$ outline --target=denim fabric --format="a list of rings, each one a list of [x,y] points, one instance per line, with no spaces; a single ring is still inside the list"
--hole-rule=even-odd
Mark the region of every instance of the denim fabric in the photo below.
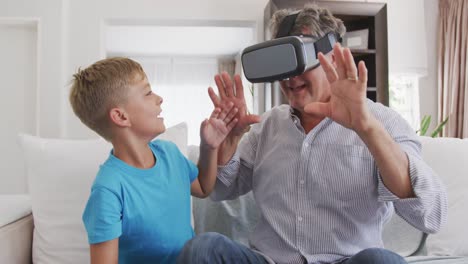
[[[178,264],[196,263],[199,264],[215,264],[213,263],[234,264],[268,264],[267,260],[260,254],[245,246],[232,240],[225,236],[214,232],[207,232],[199,235],[188,241],[182,250],[177,260]],[[352,257],[341,262],[338,264],[407,264],[403,257],[391,251],[381,248],[371,248],[361,251]]]
[[[405,264],[407,263],[404,258],[397,254],[391,251],[381,248],[370,248],[359,252],[355,255],[341,263],[344,264],[373,264],[377,263],[382,264]]]
[[[198,235],[187,242],[181,252],[177,260],[177,263],[184,264],[190,263],[205,264],[211,263],[236,264],[240,263],[251,264],[268,264],[264,257],[247,247],[230,239],[227,237],[218,233],[213,232],[209,232]]]

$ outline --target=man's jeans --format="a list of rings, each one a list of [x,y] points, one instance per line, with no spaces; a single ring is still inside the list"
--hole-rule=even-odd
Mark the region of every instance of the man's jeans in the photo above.
[[[185,264],[191,263],[196,264],[220,263],[229,264],[258,264],[268,264],[267,260],[261,255],[239,243],[235,242],[221,234],[211,232],[201,234],[188,241],[182,250],[176,263]],[[345,264],[369,264],[373,263],[386,264],[403,264],[407,263],[402,257],[397,254],[387,250],[379,248],[370,248],[362,251],[340,263]]]

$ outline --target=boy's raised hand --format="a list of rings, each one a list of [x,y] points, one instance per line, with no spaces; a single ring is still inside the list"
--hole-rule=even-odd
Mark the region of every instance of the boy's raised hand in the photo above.
[[[231,131],[236,125],[238,121],[236,117],[238,111],[238,107],[234,107],[234,103],[231,102],[225,105],[222,105],[222,108],[215,108],[210,117],[210,118],[203,121],[200,128],[201,143],[201,147],[207,147],[211,149],[217,149]]]

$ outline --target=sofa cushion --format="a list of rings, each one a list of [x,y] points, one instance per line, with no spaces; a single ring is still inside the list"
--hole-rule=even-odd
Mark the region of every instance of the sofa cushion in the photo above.
[[[437,234],[429,235],[426,241],[427,251],[428,255],[449,256],[468,256],[468,243],[465,242],[468,235],[468,228],[465,227],[468,222],[468,192],[466,191],[468,187],[468,139],[444,138],[436,138],[422,137],[423,149],[423,158],[441,178],[447,190],[448,196],[448,221]]]
[[[252,231],[260,216],[252,192],[249,193],[236,199],[228,201],[214,202],[209,198],[201,199],[193,197],[193,206],[194,228],[195,233],[198,234],[206,232],[217,232],[227,236],[234,240],[247,246],[249,245],[248,236]],[[199,147],[191,145],[188,148],[188,158],[195,163],[198,161],[199,153]]]
[[[411,264],[468,264],[468,257],[450,256],[414,256],[406,258],[406,261]]]
[[[77,140],[57,139],[48,139],[25,135],[19,135],[20,143],[24,151],[26,161],[28,184],[30,194],[35,226],[33,244],[33,262],[41,264],[70,263],[89,263],[89,247],[85,230],[81,219],[84,207],[90,193],[91,186],[100,164],[108,157],[111,145],[102,139]],[[187,125],[183,123],[167,129],[165,133],[157,138],[174,141],[183,153],[187,153]]]

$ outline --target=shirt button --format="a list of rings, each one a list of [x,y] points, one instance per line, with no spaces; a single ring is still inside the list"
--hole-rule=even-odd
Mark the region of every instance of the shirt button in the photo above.
[[[300,215],[298,218],[298,221],[302,221],[303,219]]]
[[[309,143],[305,143],[304,145],[305,147],[309,147]]]
[[[304,180],[300,180],[300,184],[304,184],[306,182]]]

